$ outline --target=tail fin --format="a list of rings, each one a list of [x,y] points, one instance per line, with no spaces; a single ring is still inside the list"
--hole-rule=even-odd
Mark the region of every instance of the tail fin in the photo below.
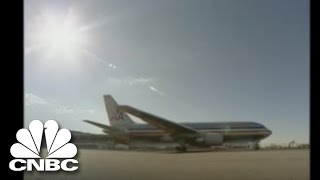
[[[104,95],[104,100],[106,108],[107,113],[109,118],[110,126],[113,127],[127,127],[132,125],[136,123],[125,113],[119,111],[117,108],[118,105],[111,95]]]

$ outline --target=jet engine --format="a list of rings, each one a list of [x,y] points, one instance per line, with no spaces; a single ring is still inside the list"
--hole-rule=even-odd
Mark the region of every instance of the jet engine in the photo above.
[[[216,145],[221,145],[223,142],[223,135],[218,133],[205,133],[207,134],[202,134],[204,135],[196,140],[199,143],[203,145],[209,145],[207,146]]]

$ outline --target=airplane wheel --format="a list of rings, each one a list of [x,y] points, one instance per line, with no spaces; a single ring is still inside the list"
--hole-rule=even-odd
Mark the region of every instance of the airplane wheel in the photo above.
[[[256,144],[251,144],[249,145],[249,149],[254,150],[259,150],[260,148],[259,144],[254,143]]]
[[[111,141],[111,145],[110,149],[113,150],[115,149],[115,144],[116,144],[114,140]]]

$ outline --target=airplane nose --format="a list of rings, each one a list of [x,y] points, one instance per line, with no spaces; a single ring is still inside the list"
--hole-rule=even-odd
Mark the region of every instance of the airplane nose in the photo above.
[[[266,129],[266,137],[270,136],[272,133],[272,131],[268,129]]]

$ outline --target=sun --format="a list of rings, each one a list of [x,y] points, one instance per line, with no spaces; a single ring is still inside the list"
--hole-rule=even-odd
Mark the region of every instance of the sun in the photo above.
[[[36,15],[34,14],[25,20],[24,33],[24,55],[28,61],[32,61],[37,69],[46,72],[54,72],[50,74],[57,74],[63,76],[64,72],[71,73],[81,73],[87,68],[86,64],[88,63],[93,64],[98,63],[109,68],[116,69],[116,66],[107,62],[91,50],[93,49],[99,41],[93,41],[99,39],[92,31],[98,28],[101,28],[108,23],[109,18],[102,18],[98,17],[90,20],[85,16],[85,12],[82,12],[74,6],[69,6],[61,9],[49,8],[40,8]]]
[[[52,12],[47,12],[38,17],[36,21],[33,25],[33,31],[30,36],[31,42],[37,46],[35,47],[41,47],[41,51],[37,50],[43,54],[45,58],[50,58],[68,60],[70,61],[76,58],[80,54],[82,49],[85,48],[88,39],[87,34],[83,31],[81,31],[81,25],[78,18],[72,9],[70,8],[67,13],[63,14],[56,13]]]
[[[81,36],[77,31],[77,27],[72,24],[72,23],[67,21],[63,22],[55,21],[48,21],[48,24],[42,28],[42,32],[39,35],[40,40],[42,44],[46,44],[49,48],[53,48],[56,49],[60,53],[64,51],[68,52],[78,48],[78,47],[82,45],[82,41]]]

